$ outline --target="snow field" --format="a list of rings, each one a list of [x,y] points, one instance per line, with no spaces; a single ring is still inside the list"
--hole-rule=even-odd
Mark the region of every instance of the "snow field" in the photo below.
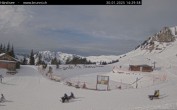
[[[154,52],[149,54],[147,51],[136,50],[126,54],[126,57],[121,58],[119,62],[117,63],[105,66],[91,65],[86,67],[82,65],[77,65],[75,68],[74,65],[61,65],[59,69],[52,65],[53,71],[52,75],[53,75],[60,79],[60,82],[54,81],[45,75],[49,69],[42,70],[36,66],[28,66],[30,65],[23,66],[19,69],[17,74],[13,75],[7,75],[5,69],[0,69],[0,73],[4,76],[3,82],[0,86],[0,93],[3,93],[8,102],[0,103],[0,110],[54,110],[69,110],[73,109],[78,110],[146,110],[167,109],[172,109],[177,110],[177,60],[176,53],[177,55],[176,46],[177,42],[171,44],[171,46],[166,48],[163,52],[159,53]],[[76,88],[68,86],[64,84],[66,81],[70,81],[76,84],[79,81],[81,85],[86,82],[88,87],[95,88],[96,84],[96,75],[105,75],[110,77],[110,91],[99,91]],[[127,70],[129,64],[147,64],[151,65],[155,60],[156,64],[156,67],[154,71],[150,73],[135,72],[131,72]],[[73,92],[77,98],[68,103],[61,103],[60,99],[65,93],[70,94],[70,92]],[[160,90],[160,94],[165,96],[167,96],[158,100],[149,100],[148,95],[154,94],[154,90]],[[113,67],[122,65],[122,70],[118,69],[113,72]],[[138,87],[136,90],[136,83],[134,83],[138,77],[141,80],[137,81]],[[115,88],[121,84],[123,89],[117,89]],[[126,86],[132,84],[129,88]]]

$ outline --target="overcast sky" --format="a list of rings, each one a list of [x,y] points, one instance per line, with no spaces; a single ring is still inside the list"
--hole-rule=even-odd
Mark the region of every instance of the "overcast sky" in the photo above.
[[[142,5],[130,6],[125,6],[117,5],[113,6],[109,5],[102,5],[98,6],[92,5],[64,5],[66,6],[58,5],[39,5],[27,6],[23,5],[19,6],[15,5],[13,6],[5,5],[0,6],[0,43],[6,44],[9,42],[13,44],[16,52],[30,52],[31,48],[32,49],[36,50],[34,51],[43,50],[60,51],[68,53],[76,54],[85,56],[94,55],[118,55],[123,54],[130,51],[149,37],[157,32],[165,26],[177,26],[177,0],[142,0]]]

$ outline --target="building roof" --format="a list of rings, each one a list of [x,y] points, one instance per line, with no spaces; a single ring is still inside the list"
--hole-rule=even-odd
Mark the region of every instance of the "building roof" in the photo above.
[[[131,66],[135,66],[148,67],[153,67],[146,64],[141,64],[143,65],[129,65]]]
[[[5,53],[1,53],[0,56],[0,57],[4,55],[5,55]]]
[[[6,55],[12,58],[14,61],[19,62],[20,62],[18,59],[14,58],[6,53],[1,53],[0,56],[1,57],[5,55]]]
[[[0,62],[10,62],[15,63],[17,61],[13,61],[5,60],[0,60]]]

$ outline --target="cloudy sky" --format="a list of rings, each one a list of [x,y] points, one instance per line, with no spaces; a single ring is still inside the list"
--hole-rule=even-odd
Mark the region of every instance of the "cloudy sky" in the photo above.
[[[93,5],[63,5],[38,5],[29,6],[25,5],[17,6],[18,5],[10,6],[0,6],[0,43],[6,44],[9,42],[13,44],[16,52],[30,52],[31,48],[32,49],[36,50],[34,51],[43,50],[60,51],[68,53],[77,54],[85,56],[92,55],[116,55],[123,54],[133,49],[149,37],[157,32],[165,26],[173,26],[177,25],[177,0],[142,0],[142,5],[130,6],[125,6],[117,5],[113,6],[109,5],[101,5],[97,6]]]

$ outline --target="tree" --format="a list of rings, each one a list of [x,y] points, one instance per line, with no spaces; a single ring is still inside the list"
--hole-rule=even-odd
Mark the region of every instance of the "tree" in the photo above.
[[[59,64],[60,66],[61,62],[59,59],[56,64],[56,69],[59,69]]]
[[[51,60],[51,64],[57,64],[58,62],[56,56],[55,58]]]
[[[31,50],[30,59],[30,65],[34,65],[35,63],[34,56],[33,49]]]
[[[103,61],[104,62],[100,62],[100,65],[107,65],[107,62]]]
[[[0,49],[0,53],[6,53],[14,58],[15,58],[14,48],[12,44],[11,49],[10,47],[10,43],[8,41],[7,47],[6,49],[5,43],[3,46],[1,42]]]
[[[6,53],[6,48],[5,43],[2,49],[3,53]]]
[[[42,56],[39,52],[38,58],[37,65],[43,64],[42,57]]]
[[[7,47],[6,51],[7,53],[10,52],[10,45],[9,41]]]
[[[71,59],[68,57],[65,63],[66,64],[70,64]]]
[[[15,57],[14,51],[13,44],[9,53],[9,55],[13,57],[14,59]]]
[[[4,52],[3,51],[3,47],[1,43],[0,48],[0,53]]]
[[[25,56],[22,62],[23,65],[26,65],[27,63],[26,57]]]
[[[95,64],[90,61],[86,61],[88,60],[86,58],[82,58],[77,56],[74,56],[73,59],[70,60],[69,57],[66,61],[66,64],[73,64],[77,65],[78,64]]]
[[[59,62],[57,62],[56,65],[56,69],[60,68],[59,67]]]

